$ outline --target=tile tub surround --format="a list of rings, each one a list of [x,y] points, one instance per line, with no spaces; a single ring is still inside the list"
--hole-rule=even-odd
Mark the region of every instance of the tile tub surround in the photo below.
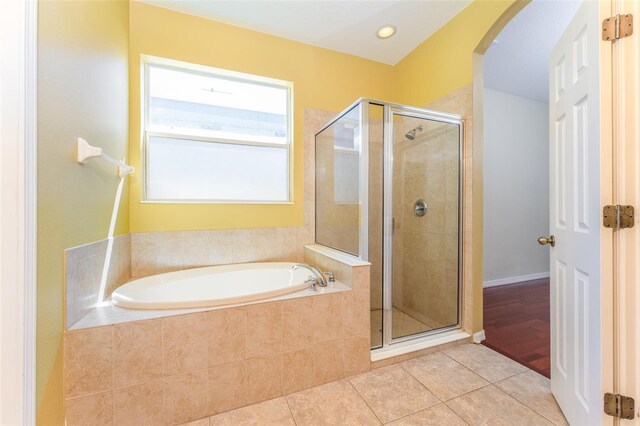
[[[118,286],[132,278],[139,278],[160,273],[196,267],[236,263],[267,261],[302,261],[304,257],[304,245],[314,243],[315,239],[315,132],[335,116],[335,112],[305,108],[304,117],[304,221],[303,226],[291,227],[214,230],[178,231],[134,233],[116,237],[114,241],[114,252],[112,268],[117,265],[117,279],[113,279],[110,271],[107,296]],[[106,240],[66,250],[66,298],[67,312],[65,329],[69,329],[93,310],[99,287],[99,274],[103,273],[99,253],[106,252]],[[78,282],[78,270],[82,269],[82,283]]]
[[[71,327],[95,308],[99,294],[104,265],[107,259],[108,239],[99,241],[65,250],[65,273],[66,329]],[[130,234],[124,234],[113,238],[112,250],[109,260],[109,267],[106,279],[105,297],[107,297],[119,286],[131,279],[131,242]]]
[[[64,347],[64,366],[67,424],[98,424],[102,422],[120,424],[179,424],[303,390],[311,387],[369,371],[370,361],[368,265],[336,268],[336,278],[345,280],[354,288],[344,291],[206,311],[66,332]],[[323,266],[336,260],[313,251]]]

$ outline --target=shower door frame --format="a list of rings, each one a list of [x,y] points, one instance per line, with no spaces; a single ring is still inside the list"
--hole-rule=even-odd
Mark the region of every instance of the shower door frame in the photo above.
[[[420,108],[384,102],[384,106],[383,177],[384,186],[383,193],[383,281],[382,285],[383,303],[383,323],[382,346],[371,349],[377,353],[392,349],[394,345],[429,337],[461,328],[462,310],[464,305],[462,288],[463,276],[463,197],[464,185],[463,146],[464,124],[461,116]],[[394,130],[393,119],[395,115],[457,125],[459,127],[458,140],[458,260],[457,288],[458,294],[457,320],[455,324],[440,328],[410,335],[393,338],[393,233],[393,188],[394,152],[393,148],[394,140]]]
[[[383,202],[382,289],[383,300],[382,307],[383,319],[382,346],[371,349],[373,353],[381,353],[393,349],[395,345],[428,339],[433,336],[462,328],[461,320],[463,316],[464,303],[463,280],[463,248],[464,152],[464,121],[463,116],[367,98],[359,98],[317,131],[315,137],[334,124],[356,107],[360,106],[361,131],[359,137],[360,152],[359,165],[359,195],[360,199],[359,228],[359,254],[349,253],[369,262],[369,136],[369,107],[373,105],[383,107]],[[392,335],[393,281],[393,168],[393,114],[457,125],[459,129],[458,146],[459,157],[458,162],[459,169],[458,192],[458,300],[457,321],[455,325],[444,327],[394,339]],[[316,218],[316,235],[317,233],[317,216]]]

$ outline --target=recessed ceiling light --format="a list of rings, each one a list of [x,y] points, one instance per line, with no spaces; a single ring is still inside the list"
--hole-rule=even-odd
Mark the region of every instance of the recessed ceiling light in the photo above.
[[[381,28],[377,31],[376,36],[381,39],[386,39],[392,37],[396,32],[396,27],[389,25],[390,26],[385,26]]]

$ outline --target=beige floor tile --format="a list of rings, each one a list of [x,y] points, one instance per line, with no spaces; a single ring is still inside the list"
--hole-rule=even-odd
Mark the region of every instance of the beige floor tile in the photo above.
[[[449,356],[473,371],[480,376],[493,383],[523,372],[527,370],[526,367],[484,346],[477,344],[465,344],[443,351]]]
[[[400,365],[425,386],[441,400],[445,401],[482,387],[488,385],[489,383],[468,369],[442,353],[434,353],[422,357],[416,358],[400,363]]]
[[[386,423],[435,405],[441,402],[432,393],[398,365],[393,365],[354,377],[349,380],[381,421]]]
[[[471,425],[514,426],[512,425],[525,426],[529,425],[534,426],[551,425],[548,421],[523,404],[519,402],[504,392],[492,385],[469,393],[447,402],[448,407],[452,410],[464,420]]]
[[[549,379],[533,371],[530,370],[502,381],[496,383],[495,385],[513,397],[550,421],[556,425],[566,425],[568,424],[564,416],[551,392]]]
[[[467,426],[467,423],[465,422],[444,404],[440,404],[433,407],[423,410],[411,415],[402,418],[388,424],[390,425],[397,426],[439,426],[443,425],[452,426]]]
[[[338,425],[342,426],[353,425],[379,425],[379,421],[349,381],[341,380],[296,393],[288,396],[287,399],[297,426],[314,425]]]
[[[179,426],[209,426],[209,417],[193,421],[188,423],[184,423],[181,425]]]
[[[288,425],[295,426],[295,424],[285,398],[278,398],[214,416],[209,419],[210,426],[235,426],[239,425],[248,426],[257,425],[264,426],[286,426]]]

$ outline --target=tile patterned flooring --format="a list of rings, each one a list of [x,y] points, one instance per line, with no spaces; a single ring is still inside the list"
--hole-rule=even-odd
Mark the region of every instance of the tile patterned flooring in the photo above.
[[[482,345],[466,344],[373,370],[360,375],[319,386],[296,393],[189,423],[188,426],[257,425],[290,425],[297,426],[314,425],[422,425],[567,425],[566,421],[550,391],[548,379],[496,352]]]

